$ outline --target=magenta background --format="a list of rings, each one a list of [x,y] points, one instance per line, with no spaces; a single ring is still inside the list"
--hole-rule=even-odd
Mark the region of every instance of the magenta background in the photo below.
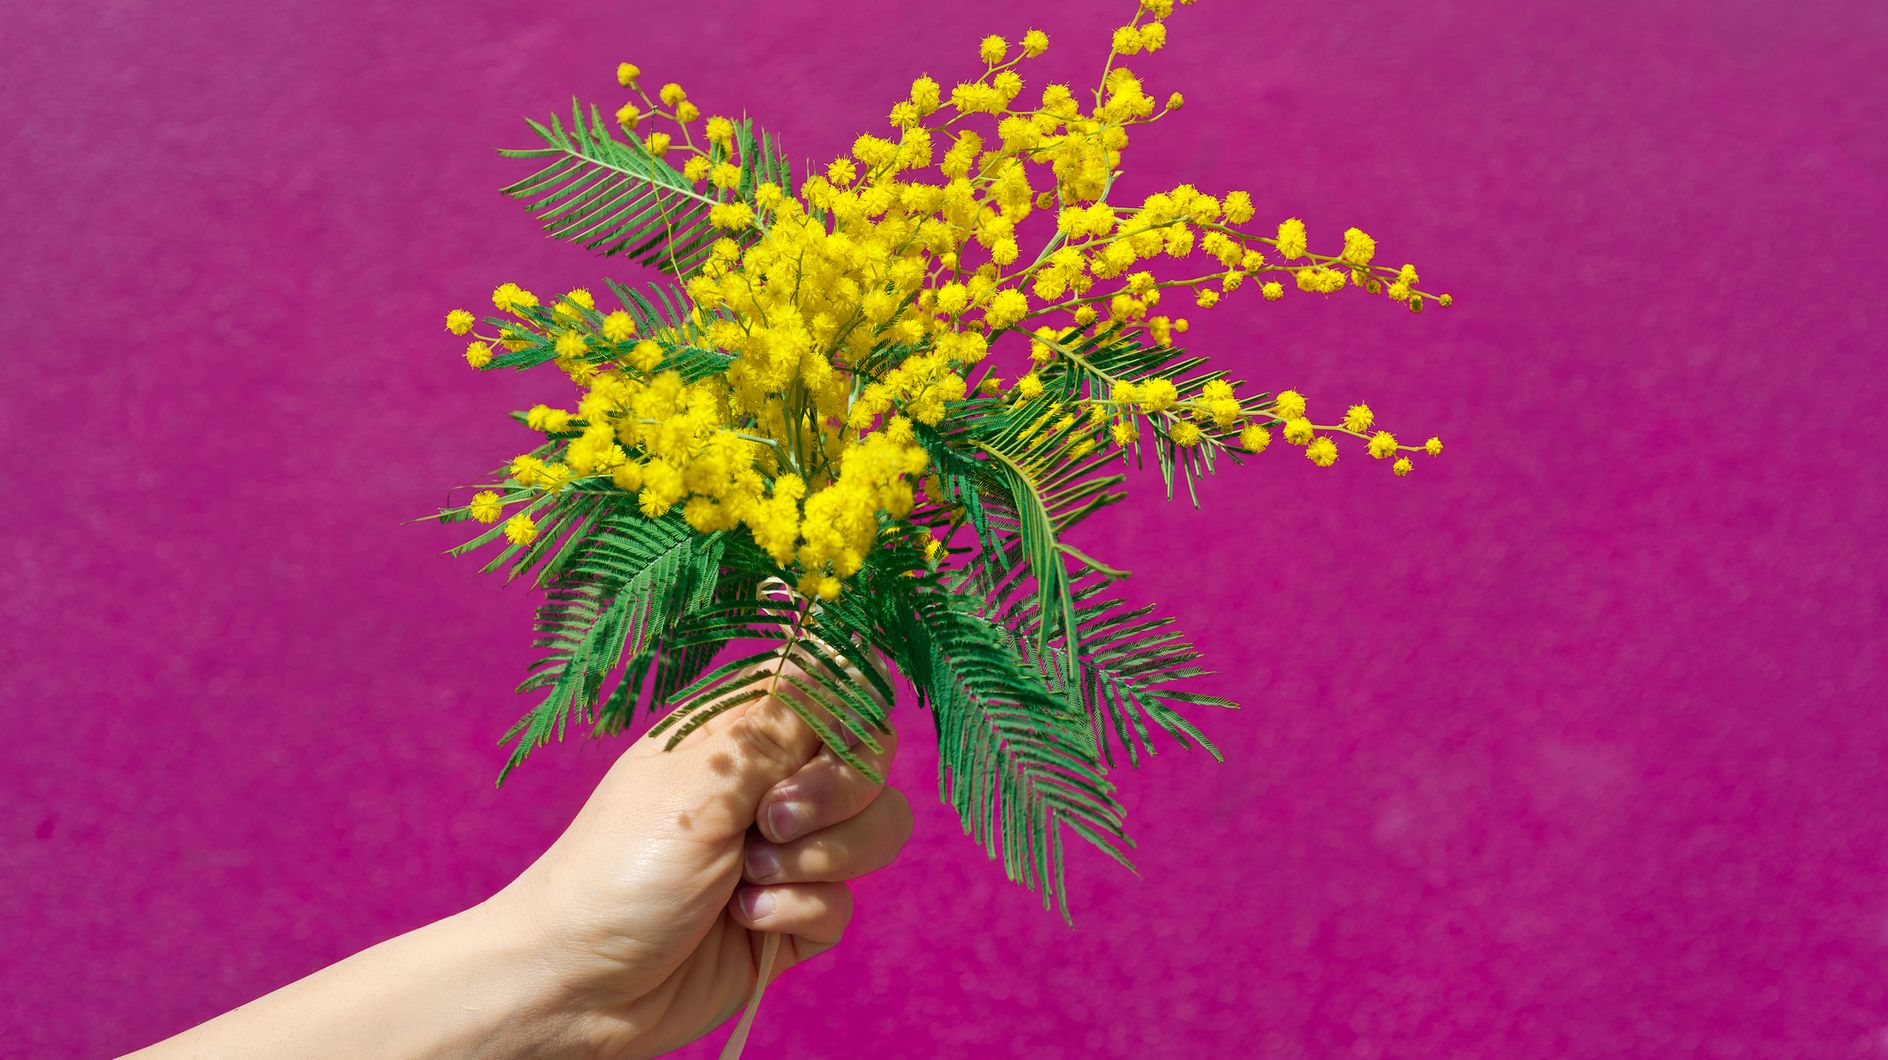
[[[1324,242],[1355,222],[1461,301],[1420,318],[1361,298],[1295,298],[1203,320],[1193,344],[1330,408],[1363,398],[1406,435],[1443,434],[1450,451],[1403,482],[1354,452],[1323,474],[1289,451],[1209,488],[1205,516],[1147,500],[1098,522],[1085,544],[1136,569],[1134,590],[1179,614],[1248,709],[1205,719],[1230,761],[1172,752],[1125,781],[1143,877],[1076,855],[1074,932],[1003,881],[935,802],[928,740],[913,740],[897,774],[919,803],[919,833],[898,867],[862,882],[859,918],[843,947],[768,995],[755,1056],[1876,1056],[1888,1054],[1888,716],[1884,716],[1883,398],[1884,14],[1879,3],[1206,3],[1183,12],[1149,82],[1191,101],[1129,155],[1143,192],[1155,173],[1254,190],[1264,218],[1300,213]],[[749,108],[802,156],[829,158],[923,70],[954,77],[984,32],[1042,26],[1084,82],[1122,2],[582,4],[206,2],[8,5],[4,211],[4,656],[0,658],[0,1052],[83,1056],[138,1046],[493,891],[549,841],[609,759],[608,747],[550,751],[496,793],[494,739],[515,714],[532,598],[439,555],[452,533],[403,523],[520,446],[501,414],[557,390],[550,376],[476,377],[437,321],[506,278],[546,291],[599,277],[601,263],[546,239],[494,190],[519,170],[490,153],[575,93],[610,103],[618,58],[685,80],[710,110]]]

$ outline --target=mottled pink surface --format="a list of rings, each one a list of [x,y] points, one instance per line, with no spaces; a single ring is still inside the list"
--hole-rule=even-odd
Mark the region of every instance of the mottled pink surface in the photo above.
[[[1420,318],[1363,298],[1295,298],[1202,321],[1191,337],[1253,379],[1301,387],[1325,408],[1367,398],[1392,427],[1451,445],[1404,482],[1354,452],[1322,474],[1288,450],[1208,489],[1204,516],[1148,499],[1096,523],[1085,544],[1136,569],[1133,589],[1179,613],[1247,710],[1204,719],[1230,760],[1171,752],[1125,781],[1143,876],[1076,854],[1073,932],[1005,881],[930,798],[934,758],[917,739],[897,771],[920,805],[918,835],[898,867],[867,880],[847,943],[767,996],[755,1056],[1875,1056],[1888,1054],[1888,716],[1884,715],[1883,295],[1888,21],[1878,3],[1229,3],[1185,9],[1149,81],[1191,102],[1138,141],[1132,191],[1161,175],[1254,190],[1266,218],[1300,213],[1326,243],[1354,222],[1461,301]],[[515,714],[533,598],[439,554],[453,533],[403,523],[520,446],[502,416],[556,381],[468,373],[438,315],[511,278],[543,290],[597,279],[602,263],[546,239],[494,190],[520,170],[490,153],[575,93],[612,103],[618,58],[686,79],[710,110],[748,108],[805,157],[826,158],[875,121],[918,69],[955,77],[985,31],[1049,30],[1049,71],[1092,79],[1105,26],[1127,3],[702,2],[657,12],[619,3],[205,2],[12,4],[6,15],[4,238],[4,657],[0,657],[0,1053],[91,1056],[144,1044],[493,891],[548,842],[610,759],[609,746],[551,750],[496,793],[494,739]]]

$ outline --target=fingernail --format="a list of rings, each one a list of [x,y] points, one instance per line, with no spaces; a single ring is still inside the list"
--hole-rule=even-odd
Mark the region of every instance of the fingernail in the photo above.
[[[803,802],[790,799],[778,799],[771,804],[767,811],[769,825],[776,841],[785,842],[798,837],[805,828],[810,817],[809,807]]]
[[[756,888],[750,888],[742,891],[737,900],[745,917],[751,921],[759,921],[771,913],[775,905],[775,896],[767,890]]]
[[[751,840],[745,850],[746,874],[751,880],[766,881],[777,875],[780,870],[780,862],[777,848],[769,843]]]

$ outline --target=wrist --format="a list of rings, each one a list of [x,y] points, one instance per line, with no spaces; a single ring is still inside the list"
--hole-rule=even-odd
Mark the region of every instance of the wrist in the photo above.
[[[602,939],[567,915],[569,903],[548,898],[536,888],[539,882],[527,876],[457,918],[466,922],[453,928],[483,937],[484,966],[502,966],[502,988],[529,1038],[528,1055],[608,1056],[620,1060],[655,1057],[694,1038],[692,1033],[675,1038],[673,1029],[663,1027],[662,1005],[649,1005],[651,983],[633,969],[637,961],[614,939]]]
[[[432,966],[453,969],[449,988],[456,993],[456,1009],[465,1019],[459,1028],[463,1055],[504,1057],[569,1055],[588,1052],[581,1029],[585,1022],[562,978],[558,975],[547,942],[532,926],[489,901],[421,929],[432,934],[423,944],[433,953]]]

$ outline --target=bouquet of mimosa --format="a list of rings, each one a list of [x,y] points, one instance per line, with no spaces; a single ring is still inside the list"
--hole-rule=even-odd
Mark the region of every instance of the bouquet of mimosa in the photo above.
[[[888,727],[889,673],[908,682],[938,735],[941,795],[1014,881],[1061,897],[1066,832],[1125,862],[1129,844],[1108,769],[1150,750],[1156,733],[1215,752],[1188,712],[1232,704],[1190,688],[1200,657],[1169,619],[1119,593],[1124,572],[1073,543],[1071,529],[1124,496],[1125,469],[1154,463],[1170,496],[1226,464],[1297,451],[1322,468],[1351,450],[1402,477],[1441,441],[1406,444],[1361,404],[1315,419],[1304,396],[1179,349],[1191,313],[1300,297],[1363,296],[1415,310],[1451,299],[1421,290],[1415,268],[1380,264],[1376,241],[1353,227],[1319,251],[1300,219],[1262,214],[1248,191],[1178,185],[1131,203],[1112,194],[1135,130],[1179,111],[1180,94],[1158,97],[1130,64],[1164,47],[1175,0],[1140,0],[1091,92],[1059,83],[1026,93],[1022,70],[1049,46],[1043,31],[981,40],[978,76],[947,88],[925,76],[840,158],[795,174],[776,142],[746,118],[706,115],[679,83],[649,90],[638,66],[617,69],[629,101],[613,111],[581,106],[533,127],[538,145],[503,153],[539,167],[508,188],[553,236],[665,274],[663,281],[543,297],[510,282],[492,293],[493,316],[453,310],[445,322],[479,370],[555,367],[567,396],[514,414],[530,444],[442,519],[492,524],[458,552],[497,546],[485,569],[533,578],[545,593],[536,624],[541,656],[520,689],[542,695],[509,733],[510,768],[571,725],[619,733],[645,701],[672,743],[724,710],[775,694],[857,769]]]

